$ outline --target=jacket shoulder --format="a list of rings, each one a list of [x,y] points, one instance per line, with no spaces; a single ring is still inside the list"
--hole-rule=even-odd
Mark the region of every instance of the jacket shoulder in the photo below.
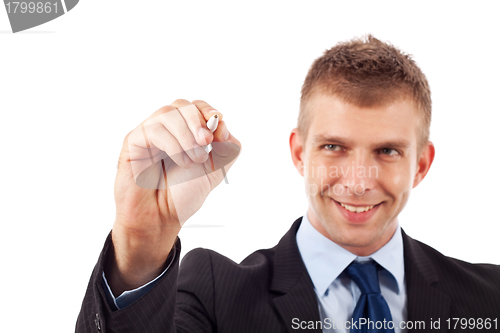
[[[454,307],[462,307],[466,309],[470,308],[475,301],[484,302],[496,309],[500,309],[500,265],[482,263],[478,264],[471,263],[444,255],[433,248],[423,243],[414,240],[419,246],[427,259],[434,269],[436,274],[437,280],[435,286],[442,291],[451,296]]]
[[[455,258],[447,256],[433,248],[419,241],[413,240],[418,243],[429,259],[435,263],[435,267],[442,276],[461,276],[465,279],[474,280],[478,282],[483,282],[487,284],[491,283],[493,287],[500,289],[500,265],[483,263],[471,263]]]
[[[213,250],[202,248],[195,248],[186,254],[183,259],[180,266],[180,275],[184,273],[191,275],[189,276],[209,275],[217,277],[226,276],[231,279],[235,279],[242,276],[248,276],[257,275],[260,277],[271,273],[274,260],[274,248],[257,250],[246,257],[241,263],[237,263],[229,258]]]

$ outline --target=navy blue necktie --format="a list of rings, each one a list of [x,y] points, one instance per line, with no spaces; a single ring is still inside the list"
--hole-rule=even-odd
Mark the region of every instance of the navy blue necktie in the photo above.
[[[382,267],[372,260],[370,263],[364,264],[353,262],[347,267],[346,272],[351,279],[357,284],[362,293],[355,307],[352,318],[352,322],[358,324],[351,326],[350,333],[367,333],[378,332],[393,333],[394,331],[392,324],[392,317],[387,303],[381,294],[378,278],[377,270]],[[384,326],[384,319],[386,323]],[[366,323],[363,325],[359,324]],[[364,318],[364,320],[359,319]]]

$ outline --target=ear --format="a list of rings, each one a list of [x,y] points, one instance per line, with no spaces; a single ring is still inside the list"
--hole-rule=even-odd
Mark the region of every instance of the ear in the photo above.
[[[299,133],[297,128],[294,128],[291,132],[289,140],[291,155],[294,164],[299,173],[304,177],[304,165],[303,154],[304,152],[303,141]]]
[[[432,142],[428,141],[427,145],[423,148],[418,161],[417,166],[417,171],[414,178],[413,189],[423,180],[430,168],[434,159],[435,153],[435,148]]]

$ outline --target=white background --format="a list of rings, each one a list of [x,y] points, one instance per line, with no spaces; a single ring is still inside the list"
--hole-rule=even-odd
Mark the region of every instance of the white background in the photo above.
[[[118,157],[124,136],[154,111],[176,99],[204,99],[223,113],[229,129],[243,144],[242,154],[228,174],[229,185],[222,183],[180,233],[184,254],[194,247],[212,248],[238,262],[256,249],[274,246],[294,221],[307,210],[303,180],[293,166],[288,149],[288,136],[297,119],[301,84],[312,61],[338,42],[369,33],[412,54],[431,84],[433,103],[431,138],[438,152],[427,178],[415,190],[399,221],[409,235],[430,245],[447,255],[473,262],[500,263],[499,236],[499,118],[498,14],[494,1],[479,4],[450,2],[316,1],[183,2],[165,1],[82,0],[73,10],[60,18],[20,34],[11,34],[6,12],[0,7],[0,75],[1,201],[1,301],[9,308],[0,312],[1,331],[30,332],[73,332],[89,277],[115,217],[113,187]],[[261,118],[259,130],[248,125],[257,117]]]

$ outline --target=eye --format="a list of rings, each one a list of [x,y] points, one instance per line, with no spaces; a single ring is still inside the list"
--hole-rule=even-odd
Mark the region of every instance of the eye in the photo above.
[[[380,153],[384,155],[391,156],[393,156],[400,155],[400,154],[397,150],[390,148],[382,148],[381,150],[380,148]]]
[[[339,145],[331,144],[330,144],[323,145],[324,148],[329,151],[341,151],[343,147]]]

